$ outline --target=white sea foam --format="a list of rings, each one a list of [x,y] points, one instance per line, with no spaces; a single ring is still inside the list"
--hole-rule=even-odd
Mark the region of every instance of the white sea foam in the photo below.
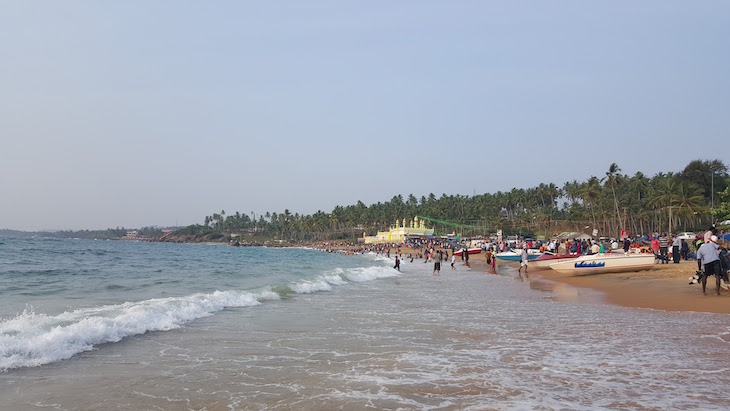
[[[382,278],[395,277],[399,275],[398,272],[391,268],[387,267],[366,267],[362,268],[354,268],[348,269],[344,275],[346,279],[355,282],[362,282],[371,281]]]
[[[323,275],[321,278],[329,284],[339,286],[347,284],[347,280],[346,282],[340,275],[335,274],[333,275]]]
[[[382,262],[387,262],[389,263],[394,260],[394,258],[390,258],[384,255],[375,253],[373,252],[369,252],[364,254],[363,255],[363,256],[370,260]]]
[[[25,310],[22,314],[0,323],[0,371],[22,367],[37,366],[68,358],[78,353],[91,350],[95,345],[118,341],[129,336],[143,334],[150,331],[163,331],[178,328],[189,321],[208,316],[227,307],[246,307],[260,304],[259,300],[278,299],[278,295],[270,291],[257,294],[235,291],[218,291],[208,294],[198,294],[182,297],[148,300],[72,311],[53,316],[35,313],[31,310]]]
[[[291,283],[288,287],[298,294],[307,294],[314,293],[320,291],[330,291],[333,287],[324,280],[320,278],[321,279],[309,280],[303,280]]]

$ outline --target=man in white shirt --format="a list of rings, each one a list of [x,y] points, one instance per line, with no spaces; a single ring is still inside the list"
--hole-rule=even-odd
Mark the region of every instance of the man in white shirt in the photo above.
[[[717,295],[720,295],[721,274],[718,247],[719,249],[717,242],[719,237],[712,235],[709,240],[700,247],[697,253],[697,258],[701,263],[704,268],[704,275],[702,278],[702,282],[703,294],[706,294],[705,290],[706,290],[707,277],[714,274],[716,278],[716,289]]]

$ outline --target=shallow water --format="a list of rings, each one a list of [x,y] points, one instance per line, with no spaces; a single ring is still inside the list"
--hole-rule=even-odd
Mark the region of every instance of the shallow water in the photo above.
[[[0,373],[0,397],[9,409],[162,409],[167,410],[298,409],[726,409],[727,398],[718,382],[730,378],[730,326],[725,315],[633,309],[568,300],[553,291],[535,289],[515,279],[512,270],[502,266],[498,276],[468,271],[462,266],[433,277],[430,264],[402,262],[402,273],[394,272],[391,261],[371,255],[350,257],[305,250],[110,242],[5,239],[2,248],[0,295],[12,308],[2,308],[0,362],[22,351],[27,360],[45,347],[51,361],[38,366],[15,367]],[[18,240],[33,263],[18,267]],[[52,359],[65,349],[85,346],[93,348]],[[36,249],[65,249],[51,258]],[[114,342],[109,336],[120,330],[129,333]],[[34,305],[34,314],[21,314],[27,302]],[[34,271],[25,276],[14,271]]]

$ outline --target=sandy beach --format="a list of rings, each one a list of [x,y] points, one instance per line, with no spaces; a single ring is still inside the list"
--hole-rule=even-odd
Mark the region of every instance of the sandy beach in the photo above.
[[[721,296],[716,295],[714,277],[709,279],[707,285],[707,294],[703,296],[701,284],[689,285],[689,278],[695,274],[697,263],[689,260],[674,264],[656,264],[652,270],[636,272],[603,274],[584,276],[561,275],[551,270],[530,270],[529,274],[532,288],[553,289],[568,296],[581,295],[596,295],[605,302],[622,306],[647,308],[670,311],[688,311],[730,314],[730,292],[721,289]],[[484,255],[480,254],[469,259],[473,269],[479,269],[486,272],[486,264]],[[517,263],[502,262],[498,261],[496,270],[505,265],[517,268]],[[598,293],[584,293],[585,288],[600,292]],[[562,288],[558,285],[569,286]]]

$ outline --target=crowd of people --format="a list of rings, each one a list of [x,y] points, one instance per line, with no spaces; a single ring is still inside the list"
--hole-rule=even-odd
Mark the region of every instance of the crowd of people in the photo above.
[[[505,241],[486,240],[477,244],[486,257],[487,272],[496,274],[496,255],[503,252],[512,251],[520,255],[520,267],[517,271],[522,279],[523,268],[527,279],[528,249],[537,249],[541,252],[584,255],[619,252],[630,253],[633,247],[638,252],[652,252],[662,264],[679,264],[681,260],[697,259],[698,269],[698,281],[702,281],[704,293],[708,276],[715,274],[718,294],[722,279],[729,283],[727,276],[730,263],[728,250],[719,244],[716,227],[712,227],[694,239],[681,238],[676,234],[669,234],[657,231],[647,239],[625,237],[620,244],[618,240],[600,241],[591,238],[555,239],[546,242],[529,239],[520,239]],[[314,248],[327,252],[339,252],[348,255],[361,254],[370,252],[390,258],[395,257],[394,269],[400,270],[401,262],[406,261],[413,263],[417,258],[425,263],[433,263],[433,275],[439,275],[444,263],[450,262],[451,270],[456,270],[457,253],[464,266],[469,267],[469,243],[458,243],[450,239],[436,238],[417,238],[398,243],[365,244],[360,242],[337,241],[317,243]]]

